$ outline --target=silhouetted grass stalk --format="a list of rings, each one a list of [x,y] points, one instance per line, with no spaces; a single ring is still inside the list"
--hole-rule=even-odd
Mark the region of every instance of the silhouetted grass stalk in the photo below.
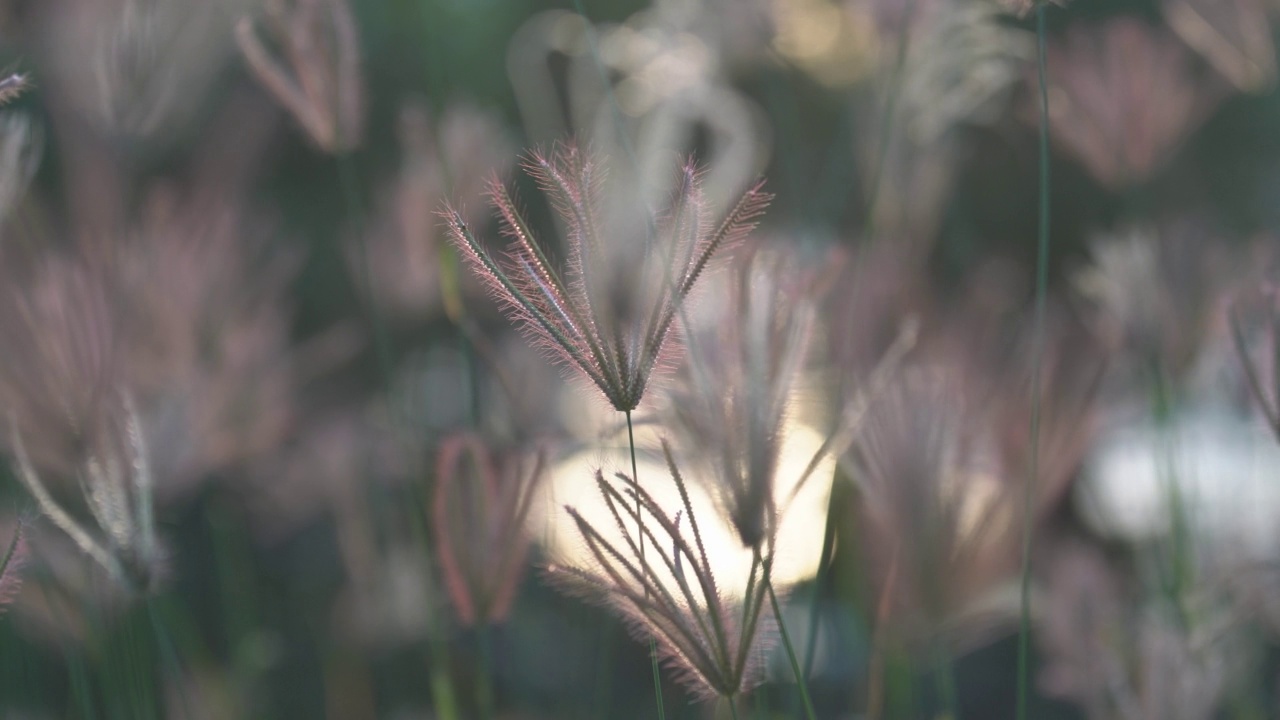
[[[779,630],[780,636],[795,678],[797,682],[800,697],[808,720],[816,720],[816,715],[808,691],[806,682],[788,633],[782,611],[774,589],[771,574],[773,557],[763,561],[763,570],[762,577]],[[759,562],[759,549],[756,553]]]
[[[1038,488],[1039,454],[1039,439],[1041,420],[1041,377],[1045,340],[1045,320],[1049,257],[1050,203],[1049,105],[1048,100],[1046,61],[1046,1],[1040,0],[1036,6],[1037,62],[1040,114],[1039,141],[1039,207],[1035,293],[1033,358],[1032,363],[1029,473],[1023,508],[1023,543],[1021,568],[1019,638],[1018,643],[1016,717],[1020,720],[1027,719],[1028,698],[1031,608],[1031,557]]]
[[[651,663],[654,692],[660,720],[665,717],[660,671],[655,639],[650,635],[648,643],[648,649]],[[636,516],[640,566],[647,572],[648,567],[645,560],[644,530],[642,516],[642,502],[638,493],[636,499]],[[633,428],[632,415],[630,410],[625,411],[632,472],[632,477],[639,486]],[[645,592],[647,600],[648,594],[647,587]]]

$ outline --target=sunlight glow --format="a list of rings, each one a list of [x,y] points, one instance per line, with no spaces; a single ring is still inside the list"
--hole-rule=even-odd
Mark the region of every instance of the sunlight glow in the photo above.
[[[590,568],[590,555],[563,505],[573,506],[612,542],[621,545],[624,541],[596,487],[594,478],[596,468],[603,468],[607,474],[631,468],[624,433],[620,442],[607,448],[579,453],[554,466],[528,518],[530,530],[557,562]],[[825,456],[780,521],[773,578],[779,587],[807,580],[816,573],[821,551],[827,501],[835,465],[834,457]],[[720,513],[709,489],[710,481],[698,475],[693,463],[681,463],[680,469],[687,482],[691,500],[718,586],[726,596],[738,598],[743,594],[752,562],[752,551],[742,547],[738,537]],[[786,433],[782,448],[775,494],[780,507],[821,445],[824,437],[813,428],[793,422]],[[637,466],[641,483],[672,516],[682,507],[678,491],[654,445],[637,436]],[[681,521],[682,531],[688,532],[688,521]]]

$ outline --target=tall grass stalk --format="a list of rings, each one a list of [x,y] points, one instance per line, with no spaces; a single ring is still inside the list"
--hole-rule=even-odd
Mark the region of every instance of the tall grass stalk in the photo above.
[[[431,615],[429,622],[431,626],[427,635],[426,648],[427,654],[426,663],[434,716],[440,720],[461,720],[451,672],[451,659],[447,642],[442,636],[435,617]],[[407,513],[410,533],[415,543],[429,552],[431,545],[425,525],[424,510],[428,505],[420,484],[412,484],[408,491],[411,511]],[[435,588],[427,587],[428,592],[435,592]]]
[[[493,670],[491,626],[486,618],[481,618],[477,624],[477,637],[479,649],[479,672],[476,684],[476,691],[481,720],[491,720],[494,716],[495,701],[493,686]]]
[[[161,618],[155,605],[156,599],[152,596],[148,596],[145,601],[146,610],[156,642],[159,648],[162,661],[166,666],[172,682],[176,684],[176,690],[181,713],[180,717],[187,720],[193,717],[187,698],[184,677],[179,659],[179,654],[171,636]]]
[[[1040,113],[1039,142],[1039,208],[1035,288],[1034,331],[1032,370],[1029,469],[1023,508],[1023,540],[1020,589],[1020,610],[1017,670],[1016,716],[1018,720],[1027,720],[1028,702],[1031,608],[1031,560],[1035,510],[1037,501],[1039,460],[1039,439],[1041,420],[1041,378],[1045,341],[1046,292],[1048,279],[1050,218],[1050,194],[1049,111],[1046,64],[1046,0],[1039,0],[1036,5],[1037,65]]]
[[[781,639],[798,686],[800,697],[808,720],[816,720],[816,715],[808,691],[806,682],[788,633],[783,615],[774,589],[771,575],[772,565],[772,556],[762,564],[764,564],[763,580],[779,630]],[[759,553],[757,549],[757,558],[759,561]]]
[[[97,715],[92,698],[92,685],[83,656],[67,647],[67,643],[59,640],[59,646],[66,658],[72,697],[78,712],[78,717],[84,720],[97,720]],[[50,592],[48,584],[40,583],[45,603],[53,618],[65,627],[69,626],[69,620],[61,610],[59,604]]]
[[[1175,402],[1168,378],[1162,365],[1157,359],[1150,363],[1152,378],[1152,409],[1157,433],[1156,464],[1158,480],[1165,490],[1172,535],[1169,561],[1161,565],[1163,589],[1176,612],[1177,618],[1184,630],[1189,630],[1194,622],[1186,601],[1186,594],[1192,583],[1194,570],[1192,559],[1191,536],[1186,504],[1178,474],[1175,450],[1179,444],[1176,434],[1178,430],[1173,416]]]
[[[728,706],[731,720],[739,720],[739,715],[736,706],[736,699],[732,697],[721,698],[723,703]]]
[[[660,672],[655,639],[650,635],[648,647],[651,663],[654,693],[660,720],[665,719],[665,713]],[[632,477],[638,485],[639,481],[638,476],[633,428],[632,413],[628,409],[625,413],[632,471]],[[644,550],[644,530],[642,518],[642,504],[638,494],[636,500],[636,516],[640,567],[647,569]]]
[[[869,182],[864,219],[861,236],[862,242],[869,242],[876,228],[876,210],[894,126],[894,121],[911,37],[910,24],[914,17],[916,0],[907,0],[903,15],[903,22],[879,128],[878,151]],[[825,521],[823,548],[814,584],[813,609],[810,613],[804,670],[804,678],[810,677],[814,662],[817,633],[819,624],[818,601],[826,584],[831,565],[834,561],[832,554],[834,544],[836,515],[828,500],[829,506]],[[856,304],[861,271],[855,265],[853,279],[854,289],[853,297]]]
[[[934,645],[933,652],[935,689],[938,694],[938,701],[942,711],[942,716],[948,720],[959,720],[957,691],[952,666],[946,646],[942,641],[936,641]]]

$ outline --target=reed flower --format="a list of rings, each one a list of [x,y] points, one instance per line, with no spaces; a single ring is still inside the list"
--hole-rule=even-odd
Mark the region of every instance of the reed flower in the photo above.
[[[280,46],[284,54],[283,60],[272,56],[249,18],[242,18],[236,26],[236,38],[243,55],[260,82],[295,119],[314,143],[326,153],[337,154],[353,149],[361,142],[364,107],[360,52],[355,20],[345,0],[268,0],[265,9],[265,24],[272,41]]]
[[[690,163],[683,167],[667,211],[656,219],[632,196],[617,213],[605,214],[603,191],[605,170],[600,161],[570,143],[550,154],[534,153],[525,166],[567,225],[568,264],[559,269],[536,239],[512,195],[495,179],[488,193],[499,214],[503,233],[515,242],[503,256],[495,256],[481,244],[458,210],[448,206],[444,212],[451,238],[513,318],[519,321],[536,344],[589,379],[617,411],[629,412],[638,406],[655,368],[661,364],[677,321],[677,312],[716,253],[742,240],[753,228],[771,198],[758,182],[744,193],[718,223],[712,221],[696,168]]]
[[[742,601],[729,601],[720,593],[684,481],[664,440],[663,449],[668,468],[682,499],[682,507],[672,517],[632,478],[619,472],[611,482],[598,470],[596,482],[623,540],[613,543],[574,508],[566,506],[595,562],[589,569],[554,564],[548,568],[549,579],[566,592],[614,610],[625,619],[638,636],[653,638],[666,663],[689,689],[702,696],[732,698],[762,682],[765,659],[761,639],[767,620],[761,616],[773,551],[772,542],[755,556]],[[626,506],[637,501],[642,510],[640,523],[623,521],[634,520]],[[648,540],[645,560],[641,560],[640,539]],[[681,520],[687,520],[688,532],[681,529]]]
[[[432,503],[433,527],[446,586],[460,621],[466,626],[504,621],[510,612],[530,542],[525,526],[534,490],[542,476],[544,461],[540,454],[529,464],[516,457],[498,458],[475,435],[454,435],[442,443],[437,461],[436,485]]]
[[[793,390],[807,353],[808,342],[815,319],[815,311],[804,290],[812,286],[798,269],[787,265],[781,257],[756,253],[741,264],[733,289],[733,300],[722,318],[717,318],[717,335],[692,347],[686,380],[672,396],[673,415],[690,445],[709,455],[711,469],[718,478],[717,490],[725,513],[745,547],[758,547],[775,533],[778,521],[774,490],[785,424],[788,420]]]

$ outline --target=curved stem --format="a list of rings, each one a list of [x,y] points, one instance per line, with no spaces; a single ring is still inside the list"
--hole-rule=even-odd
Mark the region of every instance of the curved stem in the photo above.
[[[1041,372],[1044,348],[1046,291],[1048,277],[1050,217],[1050,198],[1049,113],[1046,64],[1046,3],[1042,0],[1036,6],[1037,44],[1037,67],[1040,107],[1039,150],[1039,208],[1035,308],[1035,339],[1033,349],[1032,387],[1030,433],[1030,465],[1023,510],[1023,542],[1020,591],[1020,619],[1017,667],[1017,702],[1016,717],[1021,720],[1027,719],[1029,648],[1031,612],[1031,558],[1035,508],[1037,502],[1041,403]]]

